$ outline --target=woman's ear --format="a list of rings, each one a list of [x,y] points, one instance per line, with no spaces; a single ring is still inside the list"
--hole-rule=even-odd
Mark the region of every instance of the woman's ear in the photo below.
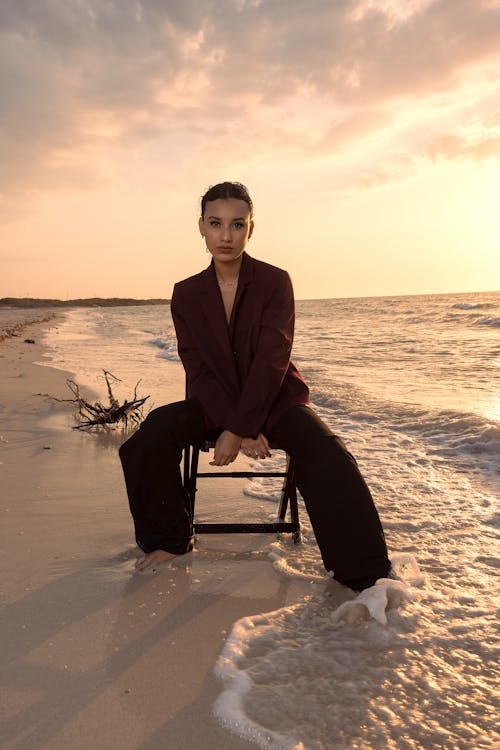
[[[254,222],[255,221],[251,220],[249,228],[248,238],[249,240],[252,235],[254,227]]]
[[[199,220],[198,224],[199,226],[199,230],[202,237],[204,237],[204,226],[203,217],[200,217]]]

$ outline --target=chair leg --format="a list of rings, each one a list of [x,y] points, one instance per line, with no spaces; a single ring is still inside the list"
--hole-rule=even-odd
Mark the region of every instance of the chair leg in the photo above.
[[[191,508],[191,522],[194,523],[195,500],[196,498],[198,465],[199,455],[199,449],[197,446],[193,446],[190,464],[188,484],[186,488],[189,496]]]
[[[292,483],[290,498],[290,507],[291,521],[294,525],[295,528],[293,532],[293,540],[295,544],[299,543],[302,541],[298,510],[297,494],[295,482]]]
[[[191,446],[187,444],[184,449],[183,464],[183,485],[185,489],[189,491],[190,468],[190,464]]]
[[[286,469],[286,475],[283,482],[278,510],[278,521],[284,521],[286,516],[290,494],[290,481],[293,476],[290,471],[290,458],[287,454]]]
[[[293,539],[294,543],[301,543],[301,536],[296,488],[294,472],[294,462],[287,453],[286,474],[279,503],[278,520],[281,522],[285,521],[286,513],[290,502],[290,520],[294,527],[293,534]]]

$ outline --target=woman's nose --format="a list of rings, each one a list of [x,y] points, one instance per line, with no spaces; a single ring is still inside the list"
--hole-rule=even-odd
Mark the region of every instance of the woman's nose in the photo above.
[[[231,241],[231,237],[232,237],[231,233],[231,229],[228,225],[227,227],[223,227],[223,235],[222,239],[225,241]]]

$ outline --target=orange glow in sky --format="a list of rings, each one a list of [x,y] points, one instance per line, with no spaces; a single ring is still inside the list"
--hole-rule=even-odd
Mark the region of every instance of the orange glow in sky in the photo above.
[[[209,262],[197,230],[199,198],[208,186],[224,179],[243,181],[249,188],[256,206],[255,232],[249,246],[250,254],[290,270],[298,298],[493,290],[500,288],[500,2],[432,0],[271,1],[223,0],[217,3],[165,4],[130,0],[10,4],[0,23],[2,117],[0,121],[0,296],[71,297],[92,296],[170,297],[173,282],[204,268]]]

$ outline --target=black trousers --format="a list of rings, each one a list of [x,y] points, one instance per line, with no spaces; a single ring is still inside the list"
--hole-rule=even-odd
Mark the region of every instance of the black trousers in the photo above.
[[[354,459],[343,443],[308,406],[296,406],[282,415],[267,437],[295,459],[297,485],[302,495],[326,569],[332,571],[336,580],[357,590],[366,588],[388,573],[390,566],[381,523],[370,493]],[[190,502],[182,481],[180,466],[183,447],[206,439],[207,431],[202,409],[195,400],[187,400],[160,407],[152,411],[137,430],[119,449],[131,511],[133,517],[137,544],[147,553],[160,548],[178,555],[192,549]]]

